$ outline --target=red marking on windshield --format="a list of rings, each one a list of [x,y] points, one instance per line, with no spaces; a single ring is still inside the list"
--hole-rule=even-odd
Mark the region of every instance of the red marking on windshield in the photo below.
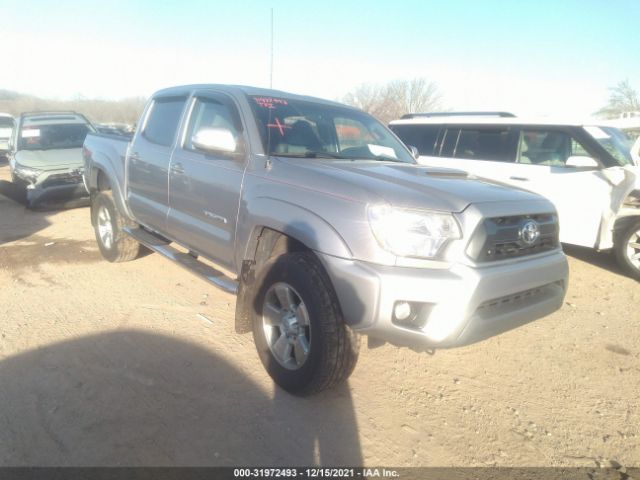
[[[281,136],[284,136],[284,129],[288,129],[292,127],[285,125],[280,122],[280,121],[276,116],[275,122],[277,123],[273,124],[267,124],[267,127],[274,128],[278,128],[279,131]]]
[[[283,99],[268,97],[253,97],[254,101],[260,106],[265,108],[274,109],[276,105],[285,105],[283,106],[289,105],[287,101]]]

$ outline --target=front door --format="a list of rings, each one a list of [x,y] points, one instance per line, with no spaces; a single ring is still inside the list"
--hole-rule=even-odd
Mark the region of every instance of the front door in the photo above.
[[[211,93],[198,93],[191,100],[191,109],[184,137],[176,148],[171,161],[169,177],[169,196],[170,210],[168,218],[169,234],[180,243],[202,254],[227,268],[232,268],[237,218],[246,158],[242,153],[226,154],[214,154],[200,150],[192,144],[192,137],[203,128],[222,128],[230,130],[236,139],[239,152],[244,151],[245,144],[242,124],[237,108],[231,99],[223,94]]]
[[[595,167],[581,168],[567,166],[566,162],[570,156],[591,156],[579,141],[568,130],[539,127],[537,128],[523,128],[520,133],[517,158],[508,176],[502,180],[506,183],[540,194],[552,201],[558,211],[560,224],[560,240],[565,243],[590,247],[597,246],[601,222],[606,210],[610,208],[612,185],[605,177],[601,169]]]

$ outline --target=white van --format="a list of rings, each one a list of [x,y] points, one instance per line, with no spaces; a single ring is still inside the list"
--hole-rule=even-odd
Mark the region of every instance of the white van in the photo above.
[[[0,156],[3,156],[7,154],[9,150],[9,139],[11,138],[13,130],[15,126],[15,121],[13,117],[9,114],[4,113],[0,113]]]
[[[389,127],[408,145],[415,147],[419,153],[419,164],[459,169],[478,177],[489,179],[543,195],[554,203],[560,217],[560,240],[564,243],[589,247],[601,250],[614,249],[619,262],[633,277],[640,279],[640,168],[632,159],[630,141],[626,135],[614,127],[594,124],[564,123],[525,120],[503,112],[480,112],[482,113],[411,114],[392,122]]]

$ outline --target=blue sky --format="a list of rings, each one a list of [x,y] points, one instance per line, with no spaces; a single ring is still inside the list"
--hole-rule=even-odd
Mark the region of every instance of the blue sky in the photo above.
[[[446,107],[462,110],[496,109],[531,115],[586,116],[600,107],[608,97],[607,88],[626,78],[640,91],[640,0],[472,1],[468,0],[371,2],[352,1],[295,2],[291,1],[150,1],[0,0],[3,71],[0,87],[50,97],[66,98],[78,95],[109,98],[151,94],[155,89],[182,83],[234,83],[269,86],[270,8],[275,14],[274,88],[334,99],[338,99],[359,84],[425,76],[439,85]]]

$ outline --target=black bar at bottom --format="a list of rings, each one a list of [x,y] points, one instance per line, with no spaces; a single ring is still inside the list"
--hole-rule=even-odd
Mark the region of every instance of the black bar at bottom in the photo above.
[[[0,480],[218,480],[259,479],[370,479],[411,480],[505,480],[640,480],[640,467],[626,468],[622,466],[616,468],[578,467],[535,467],[527,468],[505,467],[462,468],[426,467],[238,467],[0,467]]]

